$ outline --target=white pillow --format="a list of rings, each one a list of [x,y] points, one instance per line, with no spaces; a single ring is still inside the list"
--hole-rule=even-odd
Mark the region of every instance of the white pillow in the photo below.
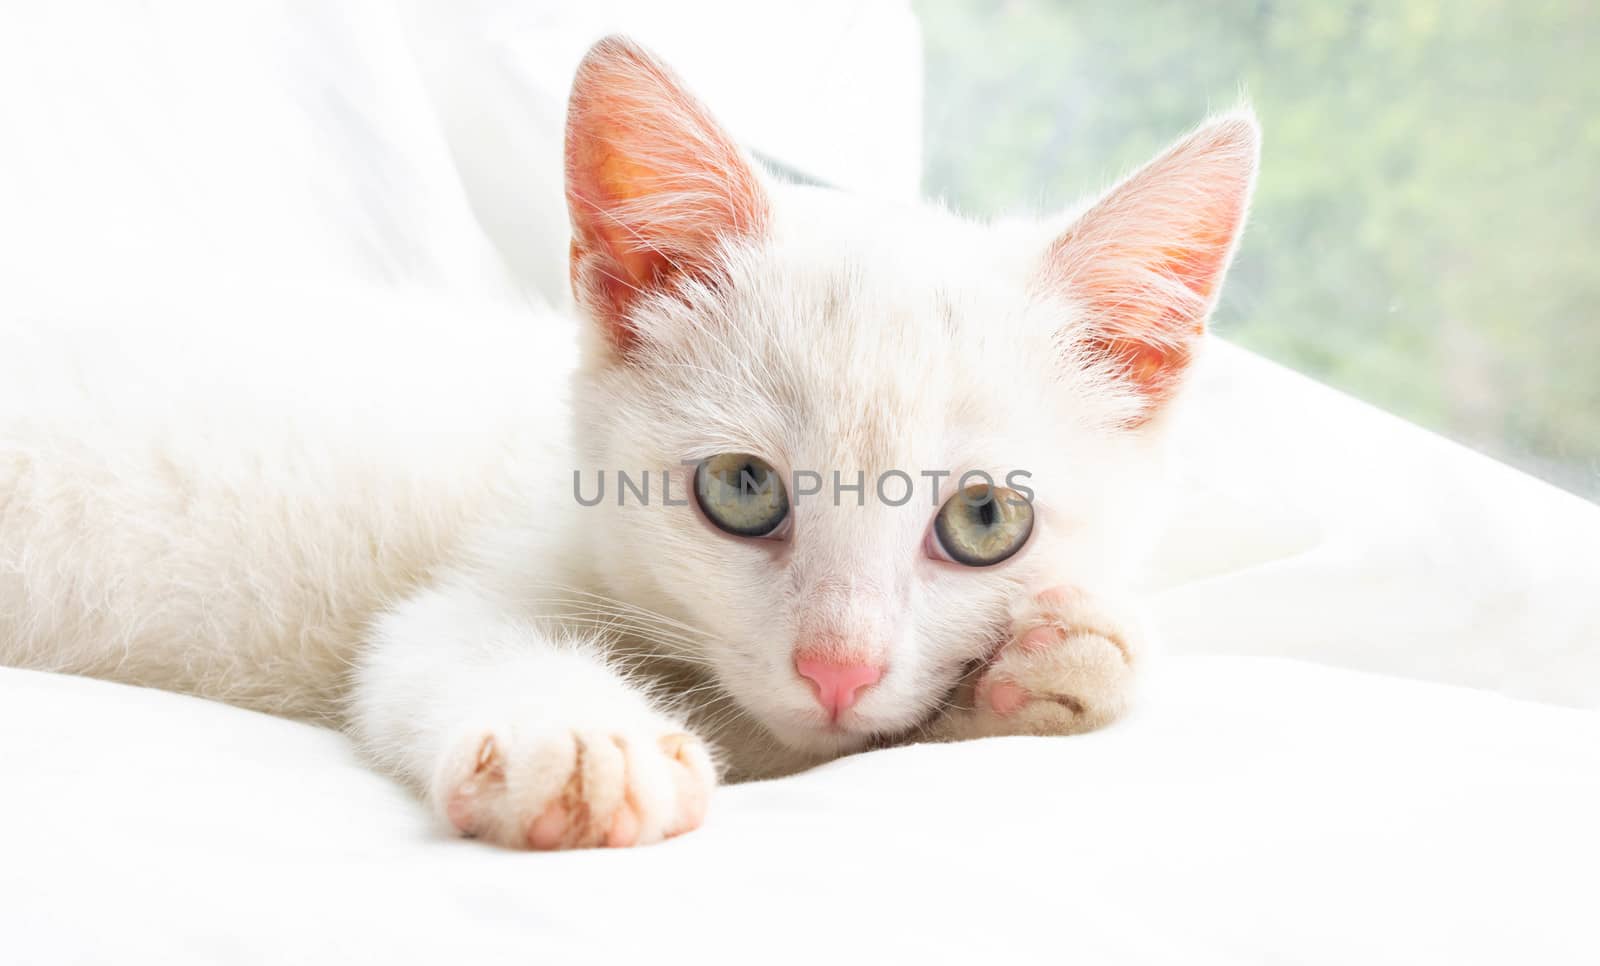
[[[1293,656],[1357,668],[1493,689],[1511,695],[1600,709],[1600,507],[1218,340],[1200,365],[1191,409],[1180,433],[1178,506],[1159,553],[1152,581],[1162,638],[1173,652]]]
[[[38,0],[8,5],[0,45],[0,307],[24,289],[51,294],[223,281],[244,296],[261,286],[330,280],[510,292],[504,267],[474,222],[395,15],[388,4],[349,2],[302,4],[261,0],[89,4]]]

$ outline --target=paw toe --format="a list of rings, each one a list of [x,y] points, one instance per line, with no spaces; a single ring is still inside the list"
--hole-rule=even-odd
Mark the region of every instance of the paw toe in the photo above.
[[[990,683],[980,694],[980,698],[996,715],[1007,716],[1013,714],[1022,708],[1030,699],[1028,692],[1020,685],[1012,681],[1002,679]]]
[[[664,737],[661,741],[661,748],[670,758],[675,794],[675,818],[666,831],[669,837],[697,828],[703,821],[708,807],[710,793],[715,783],[715,769],[708,751],[702,742],[687,733]]]
[[[491,799],[503,794],[505,774],[503,761],[494,737],[491,733],[479,739],[470,761],[470,772],[451,791],[446,802],[446,816],[457,831],[465,836],[476,836],[482,833]]]
[[[1059,644],[1063,636],[1062,630],[1054,625],[1045,625],[1032,628],[1016,639],[1012,646],[1022,651],[1029,652],[1041,652],[1049,649]]]
[[[629,803],[625,802],[616,812],[604,840],[605,847],[620,848],[631,847],[639,843],[640,831],[640,821],[637,813]]]
[[[561,848],[566,842],[569,828],[569,811],[561,801],[553,802],[527,827],[526,840],[530,847],[541,850],[552,850]]]

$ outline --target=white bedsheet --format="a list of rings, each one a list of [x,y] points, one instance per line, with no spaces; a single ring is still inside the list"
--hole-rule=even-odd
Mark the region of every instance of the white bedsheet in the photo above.
[[[375,962],[389,963],[872,962],[1221,963],[1593,963],[1599,961],[1600,716],[1477,692],[1262,658],[1187,658],[1170,661],[1135,718],[1102,733],[1069,739],[1006,739],[865,753],[789,779],[721,789],[703,830],[655,848],[563,854],[513,853],[450,837],[399,788],[365,770],[332,732],[175,695],[16,670],[0,670],[0,961],[164,963]]]

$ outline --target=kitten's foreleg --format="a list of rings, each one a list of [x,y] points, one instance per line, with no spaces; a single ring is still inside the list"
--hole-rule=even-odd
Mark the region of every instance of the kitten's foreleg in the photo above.
[[[379,619],[356,671],[348,721],[354,737],[371,758],[421,791],[435,813],[462,833],[514,847],[555,848],[648,844],[698,826],[717,778],[707,747],[635,684],[609,666],[595,640],[565,635],[536,621],[515,617],[465,586],[422,591]]]

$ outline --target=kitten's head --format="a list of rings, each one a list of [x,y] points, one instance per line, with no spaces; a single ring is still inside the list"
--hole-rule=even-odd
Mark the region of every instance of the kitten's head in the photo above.
[[[933,207],[900,207],[771,181],[660,64],[626,41],[606,39],[581,64],[571,99],[566,145],[573,290],[591,324],[579,383],[578,438],[587,464],[608,474],[607,498],[586,515],[612,593],[681,622],[660,644],[709,668],[723,690],[786,745],[831,754],[909,729],[929,715],[967,667],[999,643],[1011,604],[1023,588],[1063,584],[1116,587],[1146,541],[1162,475],[1159,434],[1196,348],[1243,220],[1256,166],[1258,129],[1246,112],[1211,121],[1077,214],[1052,224],[975,225]],[[630,490],[619,507],[615,473],[651,471],[648,506]],[[673,470],[663,501],[661,470]]]

